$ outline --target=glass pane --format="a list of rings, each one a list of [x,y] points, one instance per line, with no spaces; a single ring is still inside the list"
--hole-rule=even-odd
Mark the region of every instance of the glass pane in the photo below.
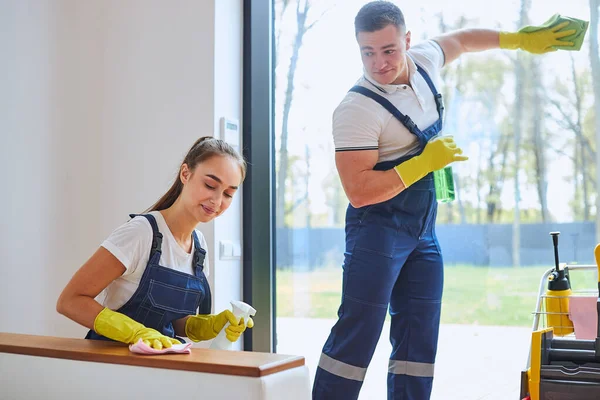
[[[573,269],[569,274],[574,295],[597,296],[597,278],[593,250],[597,241],[597,170],[595,106],[600,100],[600,71],[591,62],[589,32],[579,52],[558,51],[536,57],[522,51],[495,50],[464,55],[441,70],[444,84],[440,89],[445,102],[444,134],[452,134],[470,160],[452,165],[457,199],[438,206],[436,231],[444,259],[445,276],[441,324],[432,399],[518,398],[521,372],[527,363],[534,313],[538,312],[540,328],[549,324],[545,308],[535,309],[538,298],[544,306],[547,282],[539,283],[555,262],[551,232],[558,231],[558,262],[592,266],[588,269]],[[313,379],[323,345],[336,321],[341,298],[345,240],[345,215],[348,202],[336,168],[331,114],[364,71],[354,32],[354,16],[367,1],[347,0],[292,1],[274,0],[276,51],[274,108],[277,158],[276,259],[277,352],[305,355]],[[481,27],[512,31],[522,26],[540,24],[556,13],[590,21],[590,0],[574,0],[567,3],[543,0],[500,2],[427,0],[399,3],[412,36],[412,45],[456,29]],[[385,399],[388,362],[391,353],[389,314],[361,391],[361,399]]]

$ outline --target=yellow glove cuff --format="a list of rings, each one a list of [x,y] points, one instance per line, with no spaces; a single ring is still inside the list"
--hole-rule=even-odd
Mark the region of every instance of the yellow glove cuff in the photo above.
[[[186,320],[185,329],[186,336],[191,340],[195,342],[203,341],[212,339],[217,336],[218,332],[215,332],[213,328],[215,316],[211,315],[192,315]]]
[[[415,164],[419,157],[420,156],[416,156],[394,167],[394,169],[404,184],[405,188],[407,188],[413,184],[427,175],[430,171],[424,171]]]
[[[121,313],[113,311],[105,307],[96,317],[94,323],[94,331],[101,335],[114,340],[125,343],[133,343],[136,331],[144,328],[143,325]]]
[[[197,323],[196,319],[198,318],[198,315],[194,316],[190,316],[186,321],[185,328],[185,333],[188,338],[193,341],[197,342],[204,340],[193,333],[198,329],[194,329]]]
[[[514,50],[520,48],[521,43],[520,40],[520,33],[510,32],[499,32],[499,47],[502,49],[507,49]]]

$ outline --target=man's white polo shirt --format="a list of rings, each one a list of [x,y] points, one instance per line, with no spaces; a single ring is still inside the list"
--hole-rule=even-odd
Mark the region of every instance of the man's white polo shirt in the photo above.
[[[379,162],[392,160],[415,152],[418,146],[417,137],[411,133],[391,114],[377,102],[359,93],[349,91],[333,113],[333,137],[336,151],[379,149]],[[416,63],[428,74],[439,93],[441,80],[440,71],[444,63],[444,55],[438,44],[431,39],[408,49],[408,61],[410,85],[380,85],[366,73],[356,84],[367,88],[381,95],[388,100],[402,113],[409,116],[422,131],[438,120],[436,104],[429,86],[417,70]]]

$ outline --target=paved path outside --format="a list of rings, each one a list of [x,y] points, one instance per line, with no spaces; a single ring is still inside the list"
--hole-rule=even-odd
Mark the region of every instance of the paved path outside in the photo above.
[[[527,360],[531,333],[531,328],[513,327],[498,327],[467,325],[441,325],[432,400],[519,400],[520,374]],[[311,384],[323,344],[336,320],[299,318],[277,318],[278,341],[277,352],[283,354],[303,355],[311,374]],[[387,398],[386,384],[388,360],[392,349],[389,340],[389,323],[386,323],[361,391],[360,400],[383,400]]]

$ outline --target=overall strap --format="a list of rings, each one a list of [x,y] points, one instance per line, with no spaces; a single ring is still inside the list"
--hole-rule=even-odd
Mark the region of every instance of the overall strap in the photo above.
[[[155,253],[161,253],[162,245],[162,240],[163,236],[160,232],[156,220],[153,215],[149,214],[130,214],[129,216],[132,218],[139,216],[145,217],[151,225],[153,233],[152,245],[150,255],[150,260]]]
[[[198,312],[199,315],[210,314],[212,311],[212,296],[210,286],[203,272],[206,253],[205,249],[201,248],[200,243],[195,230],[194,229],[193,236],[195,249],[193,259],[194,275],[201,280],[204,288],[204,296],[202,301],[199,305]]]
[[[417,64],[417,71],[419,72],[426,82],[434,96],[435,101],[437,110],[439,115],[439,119],[443,119],[443,114],[444,108],[442,96],[437,90],[433,82],[429,76],[424,69]]]
[[[200,243],[195,230],[192,233],[194,244],[194,253],[192,262],[194,270],[195,275],[199,274],[203,271],[206,254],[206,250],[200,247]]]
[[[417,126],[408,115],[403,114],[388,100],[382,96],[365,87],[356,85],[351,88],[350,91],[358,93],[370,98],[378,103],[382,106],[404,125],[410,132],[418,136],[419,136],[420,132],[419,128]]]

